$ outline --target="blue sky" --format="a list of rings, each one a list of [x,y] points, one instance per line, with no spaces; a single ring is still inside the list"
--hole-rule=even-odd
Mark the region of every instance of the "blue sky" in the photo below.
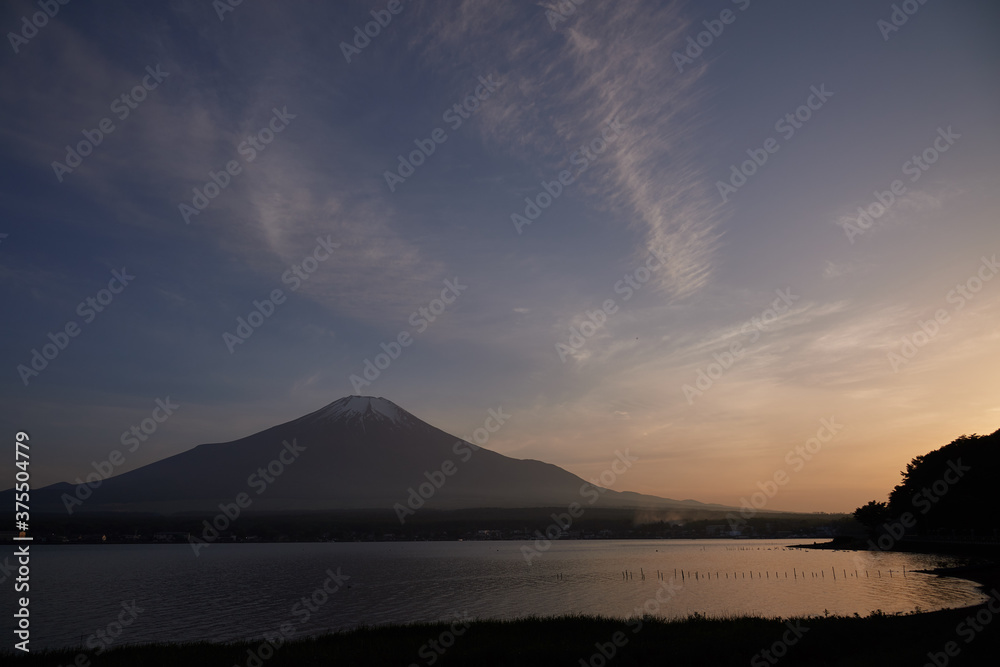
[[[792,478],[770,502],[773,509],[847,511],[890,490],[905,462],[960,435],[1000,428],[996,349],[1000,285],[992,259],[999,252],[1000,47],[995,39],[1000,10],[987,0],[929,0],[903,21],[891,3],[751,1],[579,3],[462,1],[385,3],[245,2],[225,12],[205,2],[67,4],[33,32],[22,19],[42,10],[28,2],[9,2],[0,13],[4,46],[0,265],[4,300],[3,429],[32,433],[35,485],[82,477],[166,398],[181,406],[125,458],[119,473],[204,443],[235,439],[355,393],[382,396],[451,433],[469,434],[499,405],[512,417],[487,445],[511,457],[544,459],[584,476],[599,474],[623,447],[642,459],[619,489],[735,505],[782,469]],[[831,418],[843,426],[801,465],[786,453],[807,444]],[[412,173],[398,164],[421,146]],[[366,362],[385,366],[363,385]],[[123,269],[135,279],[110,282]],[[261,324],[240,330],[239,317]]]

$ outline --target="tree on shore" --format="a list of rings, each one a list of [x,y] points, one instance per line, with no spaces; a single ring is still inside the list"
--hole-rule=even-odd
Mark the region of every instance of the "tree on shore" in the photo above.
[[[901,473],[902,481],[888,494],[888,502],[872,501],[854,511],[854,518],[871,532],[876,533],[887,524],[900,521],[911,526],[907,534],[930,534],[947,535],[956,534],[993,536],[1000,527],[1000,515],[996,511],[996,492],[997,472],[1000,468],[1000,430],[988,435],[963,435],[943,447],[913,458]]]
[[[865,505],[856,509],[853,514],[855,520],[866,528],[872,534],[877,533],[879,529],[888,519],[888,503],[873,500]]]

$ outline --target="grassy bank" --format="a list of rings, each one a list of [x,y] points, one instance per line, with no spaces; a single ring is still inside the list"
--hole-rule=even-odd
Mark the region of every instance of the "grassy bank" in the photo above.
[[[606,662],[608,667],[639,665],[852,665],[913,665],[917,667],[928,662],[928,652],[944,654],[947,642],[954,642],[959,654],[947,664],[970,665],[993,664],[1000,646],[1000,619],[986,625],[967,642],[968,632],[959,635],[961,624],[983,607],[900,616],[820,617],[789,621],[748,617],[725,619],[692,618],[668,622],[649,619],[642,621],[587,617],[474,622],[441,654],[430,647],[431,640],[450,645],[449,624],[421,624],[360,629],[287,643],[262,663],[268,667],[322,665],[381,666],[385,665],[496,666],[601,665],[598,643],[608,652],[617,637],[614,657]],[[259,642],[226,644],[189,644],[122,647],[90,659],[92,665],[104,667],[174,667],[248,665],[249,651],[259,651]],[[4,659],[5,664],[24,666],[73,665],[76,651],[63,651]],[[772,663],[761,652],[765,649],[784,656]],[[779,645],[785,637],[795,644]]]

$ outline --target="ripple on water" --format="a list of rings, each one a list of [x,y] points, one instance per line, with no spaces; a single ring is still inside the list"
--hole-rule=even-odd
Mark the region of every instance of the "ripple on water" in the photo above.
[[[928,555],[787,549],[795,541],[705,540],[659,540],[651,541],[559,541],[528,565],[517,542],[356,543],[213,545],[195,557],[187,545],[35,546],[32,565],[32,640],[38,648],[76,646],[117,619],[123,601],[135,600],[143,611],[118,640],[130,643],[201,640],[225,641],[271,635],[284,623],[291,623],[299,636],[369,624],[399,623],[453,619],[465,613],[477,618],[508,618],[582,613],[626,617],[643,608],[667,619],[697,612],[710,615],[755,614],[774,616],[869,613],[877,609],[890,613],[970,605],[986,600],[972,582],[911,572],[961,561]],[[304,603],[337,568],[350,578],[346,586],[309,611]],[[676,571],[678,580],[671,594],[663,587]]]

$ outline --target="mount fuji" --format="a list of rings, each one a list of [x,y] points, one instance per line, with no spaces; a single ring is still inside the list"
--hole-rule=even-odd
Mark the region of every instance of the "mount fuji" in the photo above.
[[[619,508],[722,510],[731,508],[688,500],[680,501],[601,488],[553,464],[507,457],[451,435],[423,421],[383,397],[347,396],[305,416],[234,441],[199,445],[187,451],[107,479],[86,495],[75,484],[59,483],[33,491],[32,506],[44,511],[170,513],[216,511],[220,503],[231,503],[241,493],[251,498],[253,511],[285,512],[384,509],[400,506],[439,509],[562,507],[592,498],[594,507]],[[495,424],[504,419],[503,410],[490,412]],[[84,494],[85,501],[72,502]]]

